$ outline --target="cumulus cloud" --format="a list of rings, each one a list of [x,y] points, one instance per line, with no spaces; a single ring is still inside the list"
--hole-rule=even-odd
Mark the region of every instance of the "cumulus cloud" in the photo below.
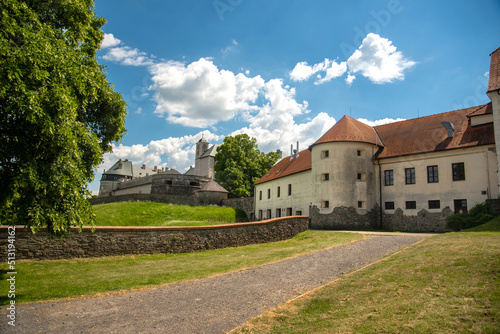
[[[113,152],[103,155],[103,162],[98,168],[97,172],[101,173],[105,170],[110,168],[118,159],[129,159],[136,165],[140,165],[145,164],[150,167],[156,166],[161,167],[166,167],[175,169],[182,173],[186,171],[191,165],[194,165],[195,155],[195,144],[202,136],[210,142],[216,142],[221,140],[225,137],[214,134],[209,131],[204,131],[193,135],[188,135],[180,137],[172,137],[164,139],[152,141],[146,145],[139,144],[129,146],[121,144],[117,145],[112,145]]]
[[[373,82],[379,84],[392,82],[395,80],[404,80],[404,71],[414,66],[416,63],[404,57],[402,53],[387,39],[373,33],[369,33],[363,41],[361,46],[351,55],[347,62],[350,73],[360,73]]]
[[[292,81],[303,81],[308,79],[315,74],[319,72],[325,72],[324,78],[319,73],[314,84],[321,84],[329,81],[335,78],[343,75],[346,71],[347,67],[345,62],[338,63],[334,60],[331,60],[326,58],[323,62],[315,64],[311,67],[306,61],[297,63],[293,70],[289,74]]]
[[[123,65],[134,66],[145,66],[152,65],[154,62],[153,57],[137,49],[126,46],[121,46],[119,47],[112,47],[107,49],[107,53],[103,57],[103,59],[119,63]]]
[[[194,127],[205,127],[210,126],[218,122],[230,120],[238,113],[257,109],[254,103],[257,99],[261,90],[265,85],[265,81],[259,76],[251,78],[241,73],[235,75],[232,71],[220,70],[209,60],[203,58],[188,65],[180,62],[172,61],[156,64],[151,67],[153,85],[150,88],[155,91],[154,99],[157,104],[155,113],[165,116],[169,122]]]
[[[119,39],[115,38],[113,34],[109,33],[110,34],[106,33],[104,34],[104,38],[101,44],[101,47],[102,49],[114,47],[120,44],[121,42]]]
[[[373,82],[378,84],[389,83],[395,80],[403,80],[405,70],[409,69],[416,65],[416,62],[404,57],[401,51],[397,51],[397,49],[388,39],[384,38],[377,34],[369,33],[364,39],[361,46],[351,55],[347,61],[338,63],[334,60],[326,58],[323,62],[315,64],[311,66],[305,61],[299,62],[289,74],[292,81],[302,81],[307,80],[317,73],[315,84],[318,85],[328,82],[335,78],[340,77],[347,73],[345,81],[350,87],[356,77],[354,74],[359,73]],[[324,76],[320,75],[324,71]]]

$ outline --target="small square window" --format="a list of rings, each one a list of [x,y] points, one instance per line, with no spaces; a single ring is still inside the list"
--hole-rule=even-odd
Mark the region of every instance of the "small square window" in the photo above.
[[[323,208],[329,208],[329,201],[322,201],[321,206]]]
[[[364,206],[364,201],[358,201],[358,208],[364,208],[365,204]]]
[[[364,173],[358,173],[357,175],[357,179],[360,181],[365,181],[366,179],[366,174]]]
[[[406,201],[406,209],[416,209],[416,201]]]
[[[428,204],[429,209],[440,209],[440,200],[430,200],[429,199]]]
[[[323,173],[325,174],[321,174],[321,181],[328,181],[329,179],[329,173]]]
[[[362,155],[362,151],[361,150],[357,150],[357,156],[361,156]]]
[[[321,158],[328,158],[329,156],[329,152],[328,150],[324,150],[322,151],[321,152]]]
[[[385,209],[388,210],[394,210],[395,206],[394,202],[385,202]]]

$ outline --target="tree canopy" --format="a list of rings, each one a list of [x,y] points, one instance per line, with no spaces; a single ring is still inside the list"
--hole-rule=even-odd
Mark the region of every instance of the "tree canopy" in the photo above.
[[[33,232],[45,226],[52,235],[63,236],[71,226],[80,226],[93,221],[93,214],[86,197],[90,195],[86,188],[94,177],[93,172],[102,160],[103,152],[111,152],[111,142],[120,140],[125,130],[126,104],[107,80],[105,68],[97,63],[96,54],[104,37],[101,28],[106,20],[95,16],[93,0],[2,0],[0,7],[0,174],[0,220],[2,224],[20,224],[29,226]]]
[[[258,149],[257,141],[255,138],[251,138],[246,134],[240,134],[233,137],[231,136],[225,137],[223,144],[218,147],[214,165],[215,175],[215,180],[225,188],[229,193],[229,197],[246,197],[254,195],[254,183],[260,179],[274,164],[279,158],[278,153],[272,152],[265,154]]]

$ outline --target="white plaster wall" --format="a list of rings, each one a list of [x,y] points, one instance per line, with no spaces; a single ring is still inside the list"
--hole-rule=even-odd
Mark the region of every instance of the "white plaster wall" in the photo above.
[[[311,182],[311,171],[309,170],[260,184],[255,186],[255,214],[257,219],[259,219],[259,209],[263,212],[263,219],[276,218],[276,209],[281,209],[281,217],[286,216],[286,208],[292,208],[292,215],[296,215],[297,211],[301,211],[303,215],[309,216],[309,206],[311,202],[312,189]],[[292,184],[292,193],[288,196],[288,185]],[[271,209],[271,217],[267,216],[267,209]],[[280,186],[280,197],[277,197],[277,190]],[[268,200],[268,189],[271,189],[271,196]],[[262,199],[260,199],[260,192],[262,192]]]
[[[498,197],[498,184],[496,163],[497,159],[493,145],[479,147],[461,149],[386,159],[380,161],[382,172],[382,207],[385,208],[384,202],[395,202],[395,209],[401,208],[406,215],[417,215],[418,211],[424,209],[430,212],[438,212],[447,206],[454,211],[454,199],[467,199],[468,210],[478,203],[483,203],[486,199]],[[452,163],[459,163],[464,162],[465,170],[465,181],[453,181],[452,174]],[[427,166],[438,165],[439,183],[428,183],[427,174]],[[405,168],[415,168],[416,184],[405,184]],[[394,186],[384,186],[384,170],[394,170]],[[428,200],[440,200],[440,209],[428,209]],[[405,209],[406,201],[416,201],[417,208],[412,210]],[[384,210],[391,214],[394,210]]]
[[[376,196],[377,190],[376,181],[375,166],[372,159],[378,148],[377,146],[366,143],[354,142],[333,142],[316,145],[312,148],[312,170],[313,194],[312,203],[320,209],[320,213],[331,213],[335,207],[344,206],[357,208],[358,213],[365,213],[373,208],[376,202]],[[326,181],[322,181],[322,174],[329,173],[330,180]],[[322,208],[322,201],[329,201],[329,208]],[[322,151],[329,151],[329,157],[322,157]],[[358,209],[358,201],[362,202],[363,207]],[[362,174],[362,179],[358,180],[358,174]],[[361,156],[356,155],[359,149],[361,152]]]

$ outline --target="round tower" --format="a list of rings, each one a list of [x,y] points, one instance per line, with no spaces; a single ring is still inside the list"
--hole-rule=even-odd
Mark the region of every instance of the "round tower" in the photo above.
[[[311,146],[312,155],[311,160],[312,164],[313,192],[312,204],[320,208],[320,213],[330,213],[336,207],[353,207],[360,213],[365,213],[373,208],[377,199],[375,166],[373,162],[373,158],[378,149],[382,145],[378,136],[373,128],[350,117],[345,116]]]

